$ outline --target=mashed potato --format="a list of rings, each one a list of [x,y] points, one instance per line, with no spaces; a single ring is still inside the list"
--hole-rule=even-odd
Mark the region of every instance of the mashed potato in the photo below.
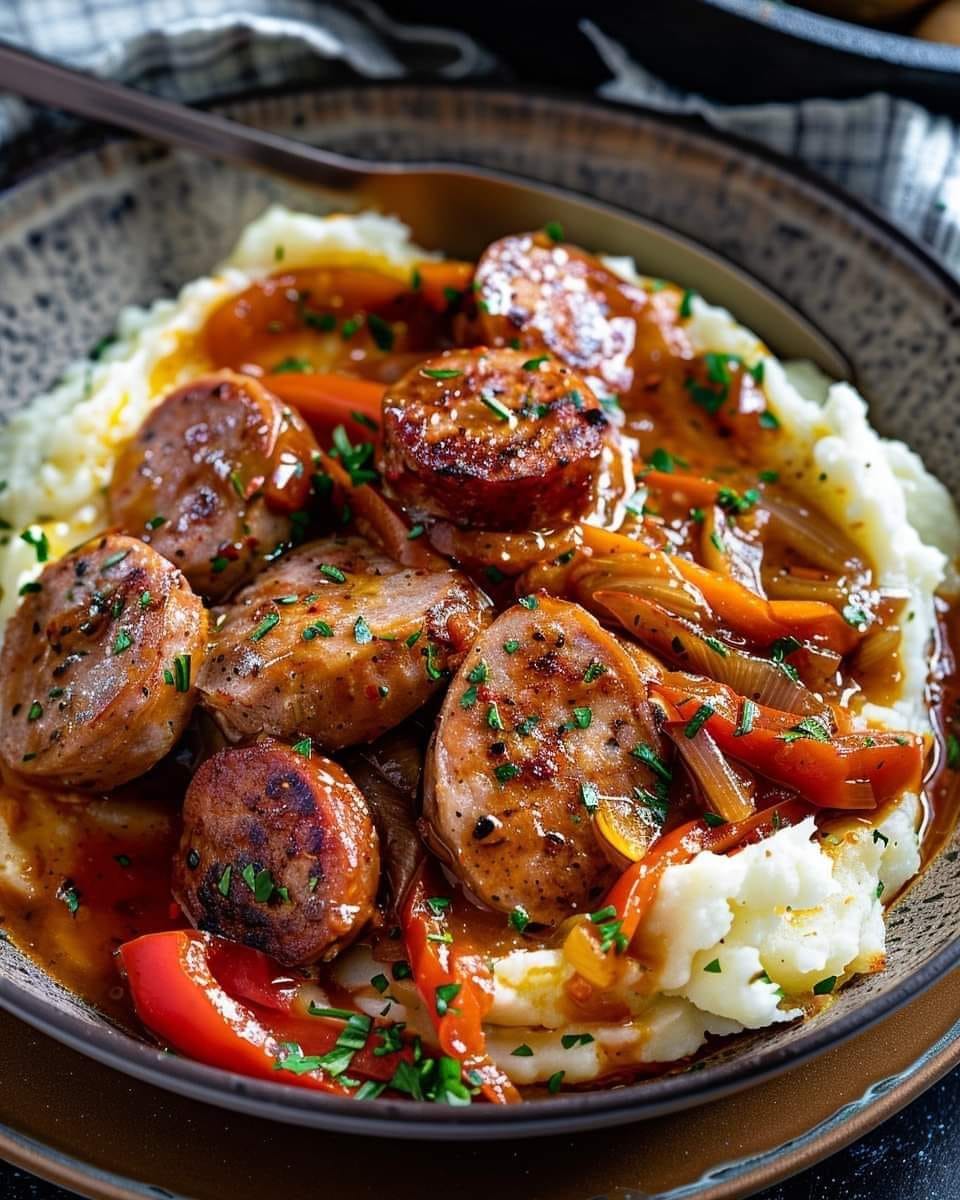
[[[920,801],[907,794],[872,822],[842,821],[820,837],[809,819],[731,857],[706,853],[665,872],[644,931],[643,962],[630,960],[616,991],[630,1018],[610,1024],[576,1024],[564,1003],[564,985],[573,971],[559,949],[518,950],[492,962],[496,993],[486,1029],[492,1054],[519,1084],[544,1080],[561,1069],[567,1082],[581,1082],[630,1064],[671,1061],[694,1053],[706,1038],[793,1020],[852,974],[880,969],[884,956],[883,904],[919,870]],[[13,530],[0,550],[0,621],[12,612],[20,586],[39,570],[34,548],[16,535],[27,529],[46,534],[53,558],[106,524],[104,496],[117,451],[166,391],[208,368],[197,336],[214,307],[278,266],[363,265],[408,278],[411,264],[426,257],[399,222],[372,214],[318,218],[273,207],[245,231],[230,258],[216,273],[187,285],[177,298],[121,314],[115,339],[98,358],[73,365],[55,387],[11,419],[0,445],[0,514]],[[889,707],[866,705],[859,716],[873,725],[929,730],[924,694],[937,588],[954,582],[953,561],[960,550],[960,520],[948,494],[906,446],[882,439],[870,428],[863,399],[847,384],[832,384],[807,364],[781,365],[758,339],[724,311],[695,297],[688,330],[697,351],[713,350],[764,363],[763,389],[785,432],[768,464],[802,488],[809,501],[846,530],[874,564],[881,587],[901,590],[909,597],[902,644],[903,686]],[[369,983],[381,969],[365,947],[356,947],[338,960],[335,974],[369,1013],[381,1012],[385,1000]],[[428,1035],[429,1027],[410,982],[390,985],[391,1015]],[[638,278],[628,260],[610,260],[625,277]],[[16,864],[0,843],[0,872]]]

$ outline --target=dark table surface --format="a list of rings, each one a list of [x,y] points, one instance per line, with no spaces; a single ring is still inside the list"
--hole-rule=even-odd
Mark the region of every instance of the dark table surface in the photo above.
[[[906,1109],[870,1135],[817,1166],[759,1195],[764,1200],[955,1200],[960,1193],[960,1070],[955,1071]],[[73,1194],[0,1163],[0,1197],[4,1200],[67,1200]],[[550,1200],[529,1195],[524,1200]]]
[[[817,1166],[759,1195],[765,1200],[953,1200],[960,1194],[960,1070],[952,1073],[913,1104],[870,1135]],[[529,40],[518,35],[518,23],[534,16],[531,10],[524,16],[511,4],[512,20],[490,20],[490,9],[483,5],[476,9],[469,30],[506,63],[502,74],[507,80],[518,75],[511,60],[518,44],[525,45],[523,72],[527,82],[588,92],[607,76],[602,64],[576,29],[576,14],[562,4],[563,16],[551,7],[551,38]],[[0,1162],[0,1200],[64,1200],[72,1194]],[[395,16],[453,24],[469,8],[455,12],[431,0],[414,0],[410,3],[385,3]],[[529,47],[542,47],[542,59],[530,58]],[[591,15],[595,15],[606,6],[599,0]],[[630,47],[641,58],[639,43]],[[570,53],[557,53],[563,44]],[[623,11],[618,4],[607,11]],[[501,0],[490,0],[496,9]],[[531,1196],[526,1200],[550,1200]]]

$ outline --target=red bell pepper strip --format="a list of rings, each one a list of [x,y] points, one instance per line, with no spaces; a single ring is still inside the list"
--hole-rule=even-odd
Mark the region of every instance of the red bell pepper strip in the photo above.
[[[435,873],[426,862],[417,872],[405,895],[402,910],[402,925],[407,952],[415,984],[433,1023],[443,1052],[460,1062],[464,1079],[469,1083],[477,1085],[488,1100],[499,1104],[517,1102],[520,1096],[513,1084],[488,1055],[482,1023],[493,1001],[493,981],[489,970],[480,957],[447,941],[435,940],[447,936],[443,914],[447,909],[436,911],[427,902],[445,893]]]
[[[695,737],[694,716],[702,714],[698,728],[707,728],[725,755],[742,761],[769,779],[798,791],[809,803],[828,808],[871,808],[907,789],[919,790],[923,763],[923,740],[918,734],[872,731],[831,737],[814,718],[800,718],[755,704],[749,730],[738,724],[736,714],[743,712],[744,700],[723,684],[710,684],[713,702],[674,684],[675,675],[652,685],[653,693],[672,703]]]
[[[340,1021],[302,1016],[289,1011],[286,980],[281,968],[263,955],[189,929],[144,935],[120,947],[119,954],[139,1018],[161,1041],[197,1061],[248,1076],[339,1095],[352,1095],[355,1090],[321,1068],[282,1070],[286,1047],[297,1046],[302,1061],[332,1051],[344,1027]],[[401,1060],[412,1060],[410,1049],[375,1056],[377,1027],[373,1025],[364,1047],[354,1053],[349,1066],[350,1077],[388,1082]],[[242,999],[227,989],[232,985],[248,994]],[[269,1002],[270,1007],[250,1001],[250,995]]]

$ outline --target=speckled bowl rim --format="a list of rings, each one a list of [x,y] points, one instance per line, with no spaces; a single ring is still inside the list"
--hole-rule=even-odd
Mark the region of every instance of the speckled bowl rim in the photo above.
[[[686,1072],[602,1091],[576,1092],[505,1108],[479,1105],[462,1109],[406,1100],[381,1099],[367,1103],[256,1080],[168,1054],[140,1040],[101,1017],[96,1026],[19,987],[12,979],[0,975],[0,1006],[53,1038],[123,1073],[198,1100],[278,1122],[387,1137],[432,1140],[486,1140],[560,1134],[627,1123],[680,1110],[726,1096],[782,1072],[867,1029],[919,995],[960,962],[960,934],[892,988],[830,1022],[798,1027],[798,1036],[782,1047],[752,1048],[743,1058],[721,1063],[701,1072]],[[960,306],[960,285],[926,251],[867,204],[809,170],[746,140],[715,132],[697,118],[667,116],[649,108],[524,91],[525,96],[584,110],[604,109],[666,127],[756,164],[790,188],[799,184],[809,191],[822,193],[854,212],[880,242],[895,243],[912,270],[931,274],[954,303]],[[96,147],[58,156],[51,162],[20,172],[13,190],[96,153]],[[461,103],[472,95],[509,102],[517,93],[494,87],[452,89],[443,85],[426,85],[430,92],[455,92]],[[253,100],[317,95],[309,89],[276,89],[214,106],[227,113]],[[400,82],[366,89],[379,92],[425,90]],[[638,215],[589,197],[599,207],[631,218]],[[99,142],[136,146],[130,139],[106,137]],[[575,195],[577,190],[538,182],[539,186]],[[511,178],[507,172],[477,167],[483,174]],[[323,89],[323,95],[354,92],[356,88]]]

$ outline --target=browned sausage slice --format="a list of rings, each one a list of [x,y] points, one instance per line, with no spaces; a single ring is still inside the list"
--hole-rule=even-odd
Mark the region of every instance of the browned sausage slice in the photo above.
[[[199,684],[203,701],[232,740],[265,732],[280,737],[309,733],[328,751],[375,738],[424,704],[458,665],[487,620],[487,601],[475,586],[455,570],[429,571],[402,567],[358,537],[315,541],[287,555],[237,596],[218,631]]]
[[[675,359],[693,356],[677,317],[683,294],[670,284],[650,293],[621,279],[594,257],[573,245],[554,242],[543,233],[512,235],[490,245],[479,260],[474,281],[483,338],[493,346],[519,343],[527,351],[548,350],[583,375],[599,396],[627,394],[651,374],[663,371]]]
[[[380,867],[378,839],[364,798],[343,769],[327,759],[299,752],[269,738],[244,748],[226,748],[207,760],[195,774],[184,801],[182,838],[173,869],[173,892],[194,926],[255,947],[290,965],[304,965],[333,955],[352,940],[373,914]]]
[[[548,356],[531,357],[515,350],[453,350],[421,364],[389,389],[384,397],[382,463],[386,483],[408,508],[486,529],[540,528],[579,517],[591,507],[608,423],[593,393],[575,373]]]
[[[196,381],[171,393],[151,412],[116,464],[109,497],[113,520],[133,535],[141,538],[182,569],[196,591],[213,599],[221,598],[250,578],[264,563],[264,555],[290,540],[293,529],[291,514],[303,508],[309,492],[316,442],[306,424],[255,380],[225,371]]]
[[[205,656],[208,614],[178,569],[138,539],[106,534],[46,566],[39,580],[39,591],[27,594],[8,623],[0,663],[0,701],[3,715],[0,743],[3,758],[17,773],[33,782],[83,789],[109,789],[145,773],[171,749],[185,728],[196,698],[193,681]]]
[[[521,905],[533,921],[554,925],[574,912],[592,909],[615,875],[593,831],[591,815],[599,796],[633,797],[633,788],[650,786],[649,769],[630,751],[649,742],[649,716],[644,685],[632,660],[590,614],[576,604],[539,596],[506,611],[475,644],[448,691],[427,760],[424,793],[424,816],[430,843],[481,901],[504,912]]]

